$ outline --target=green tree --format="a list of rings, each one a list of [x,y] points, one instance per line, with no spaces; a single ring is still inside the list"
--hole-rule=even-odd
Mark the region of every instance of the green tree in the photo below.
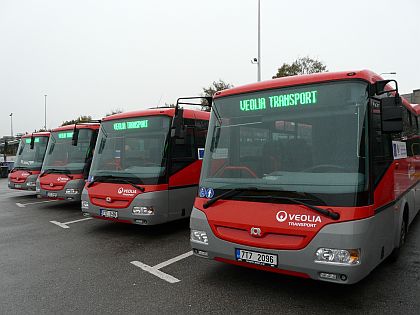
[[[272,77],[273,79],[283,77],[298,75],[315,73],[326,72],[328,71],[326,65],[319,60],[313,59],[308,56],[302,57],[296,60],[291,64],[284,63],[278,70],[275,76]]]
[[[233,87],[233,85],[224,81],[220,79],[217,81],[213,81],[213,82],[209,87],[205,88],[203,88],[203,92],[201,94],[202,97],[213,97],[213,96],[216,92],[231,88]],[[201,104],[202,104],[201,109],[205,111],[210,111],[210,109],[208,105],[206,100],[202,99]]]
[[[72,125],[70,124],[80,123],[84,123],[93,121],[91,116],[86,116],[82,115],[75,119],[67,121],[64,121],[61,126]]]

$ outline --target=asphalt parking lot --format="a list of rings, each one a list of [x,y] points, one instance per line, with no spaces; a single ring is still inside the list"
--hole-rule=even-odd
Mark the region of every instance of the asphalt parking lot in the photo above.
[[[164,313],[248,313],[309,314],[319,313],[332,314],[342,313],[377,314],[418,314],[420,309],[420,218],[416,219],[409,232],[408,241],[397,263],[385,262],[363,281],[353,286],[343,286],[295,278],[203,260],[190,255],[188,220],[154,227],[146,227],[114,223],[83,218],[78,204],[59,201],[47,202],[36,198],[33,193],[8,190],[6,179],[0,179],[0,314],[99,313],[140,313],[149,314]]]

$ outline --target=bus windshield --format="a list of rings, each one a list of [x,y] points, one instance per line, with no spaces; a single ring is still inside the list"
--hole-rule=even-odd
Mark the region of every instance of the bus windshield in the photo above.
[[[224,97],[215,100],[213,107],[201,177],[201,186],[217,190],[254,187],[260,190],[268,190],[269,194],[306,193],[329,205],[358,205],[366,203],[368,194],[368,153],[367,108],[368,100],[367,83],[360,81],[346,81],[338,83],[313,84],[261,91]]]
[[[14,167],[18,169],[39,170],[41,169],[45,154],[49,138],[46,136],[41,136],[39,137],[34,137],[34,146],[31,150],[31,138],[26,137],[21,139],[15,160]]]
[[[78,137],[77,146],[72,145],[73,130],[68,130],[52,132],[50,136],[50,140],[48,144],[47,151],[43,165],[42,170],[44,172],[49,170],[53,171],[63,171],[75,174],[80,173],[85,173],[86,164],[89,164],[89,159],[91,159],[92,153],[93,138],[94,134],[93,130],[86,128],[80,128]]]
[[[145,184],[156,184],[161,183],[166,173],[166,161],[168,141],[168,135],[170,127],[171,118],[167,116],[143,116],[102,122],[95,153],[89,177],[91,181],[100,176],[110,176]]]

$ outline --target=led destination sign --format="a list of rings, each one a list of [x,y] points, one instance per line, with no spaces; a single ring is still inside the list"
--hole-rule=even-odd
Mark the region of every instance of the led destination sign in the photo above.
[[[65,139],[72,138],[73,136],[73,132],[61,132],[63,133],[58,133],[58,138],[61,139]]]
[[[41,142],[40,141],[40,138],[34,138],[34,142],[37,143]],[[31,138],[26,138],[25,141],[27,143],[31,143]]]
[[[131,129],[137,129],[148,128],[148,120],[138,120],[136,121],[131,121],[114,123],[113,125],[113,129],[118,131],[122,130]]]
[[[293,106],[309,105],[316,104],[318,96],[318,91],[314,90],[312,91],[300,92],[278,95],[240,100],[240,111],[252,111],[265,110],[268,108],[273,108]]]

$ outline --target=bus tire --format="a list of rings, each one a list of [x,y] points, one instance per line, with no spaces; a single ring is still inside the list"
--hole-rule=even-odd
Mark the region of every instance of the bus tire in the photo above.
[[[408,230],[408,211],[407,207],[405,207],[403,216],[402,221],[400,226],[398,247],[394,248],[394,249],[390,255],[390,261],[395,263],[398,259],[400,255],[401,250],[404,245],[405,244]]]

